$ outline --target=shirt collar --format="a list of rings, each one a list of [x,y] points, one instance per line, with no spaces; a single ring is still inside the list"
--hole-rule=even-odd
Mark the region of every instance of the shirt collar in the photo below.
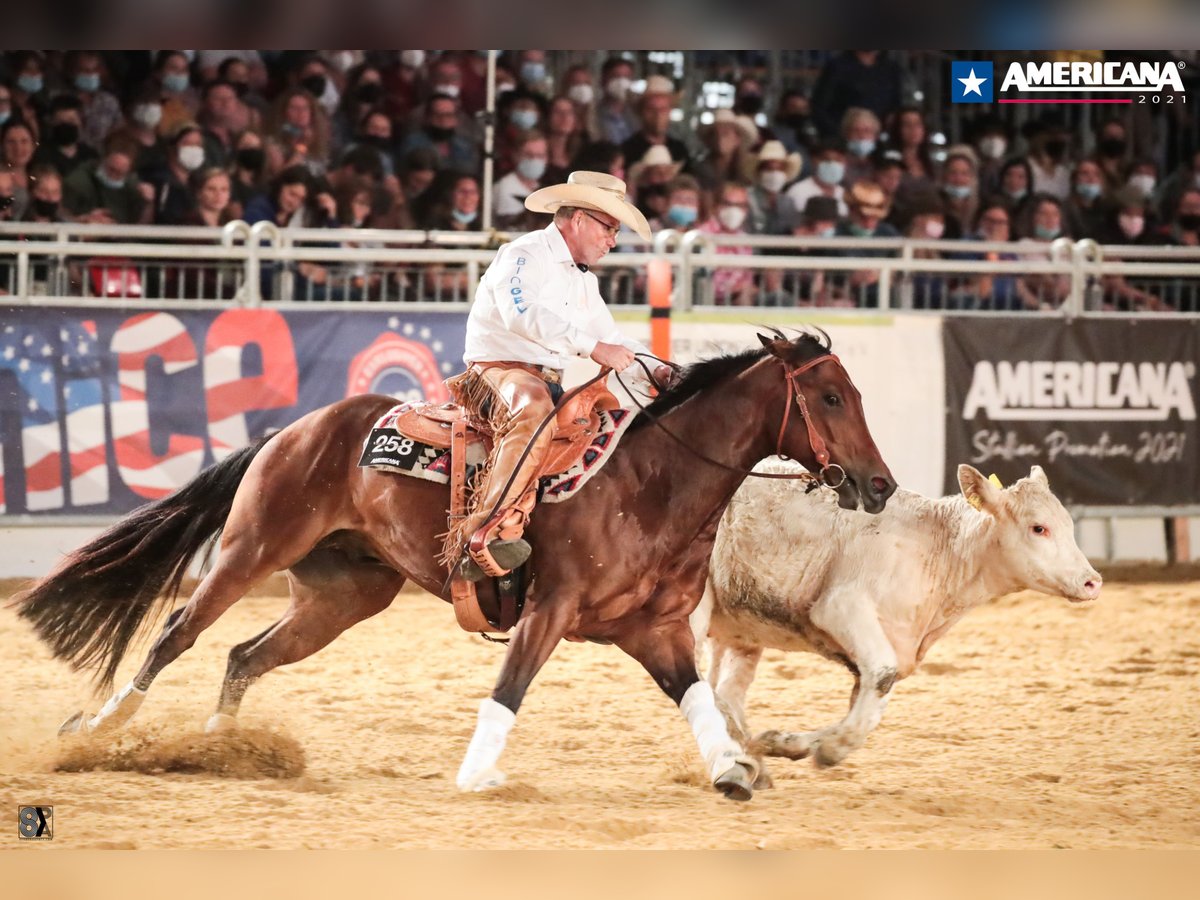
[[[544,230],[547,235],[548,244],[553,256],[554,261],[574,265],[573,258],[564,238],[553,220]]]

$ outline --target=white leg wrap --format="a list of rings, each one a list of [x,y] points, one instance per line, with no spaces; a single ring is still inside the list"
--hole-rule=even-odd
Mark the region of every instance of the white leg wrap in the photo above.
[[[498,786],[503,783],[505,776],[496,766],[504,748],[508,734],[515,721],[515,713],[488,697],[481,703],[477,726],[457,775],[456,783],[461,792],[479,791]]]
[[[687,690],[680,704],[680,709],[692,729],[703,757],[709,768],[710,776],[714,780],[733,766],[743,754],[743,750],[729,735],[724,717],[716,706],[712,688],[706,682],[698,681]]]
[[[131,681],[108,700],[96,715],[88,722],[88,731],[95,733],[116,729],[129,720],[139,708],[146,696],[147,692],[139,689]]]

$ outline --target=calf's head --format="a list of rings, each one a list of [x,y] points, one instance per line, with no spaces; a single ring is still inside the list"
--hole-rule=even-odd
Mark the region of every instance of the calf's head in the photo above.
[[[1053,595],[1061,595],[1074,602],[1093,600],[1099,596],[1103,581],[1076,543],[1073,523],[1068,512],[1051,491],[1046,475],[1040,466],[1033,466],[1029,475],[1007,488],[1001,488],[970,466],[965,464],[958,467],[958,478],[963,495],[972,506],[996,520],[999,551],[996,565],[1002,566],[1020,589],[1032,589]]]

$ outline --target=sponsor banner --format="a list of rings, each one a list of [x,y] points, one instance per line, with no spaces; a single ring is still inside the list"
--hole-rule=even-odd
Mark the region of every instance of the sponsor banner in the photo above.
[[[448,399],[442,380],[461,369],[466,313],[343,312],[258,309],[139,311],[73,308],[0,307],[0,515],[119,514],[172,491],[209,465],[262,434],[282,428],[311,411],[356,393],[384,393],[403,401]]]
[[[1200,323],[1193,321],[1079,319],[1073,322],[1009,319],[947,319],[943,323],[947,399],[945,492],[957,491],[956,466],[965,461],[1008,482],[1028,473],[1031,464],[1043,466],[1060,499],[1075,505],[1180,505],[1200,503],[1200,429],[1197,424],[1197,363],[1200,359]]]

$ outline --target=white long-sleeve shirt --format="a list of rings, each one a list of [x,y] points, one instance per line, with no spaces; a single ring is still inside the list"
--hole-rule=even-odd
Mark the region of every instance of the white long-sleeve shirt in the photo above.
[[[596,275],[579,269],[554,222],[542,230],[528,233],[501,247],[482,277],[468,318],[464,358],[466,364],[491,361],[515,361],[562,370],[571,357],[589,357],[598,342],[618,344],[638,353],[650,353],[644,345],[621,335],[609,310],[600,295]],[[641,367],[636,365],[627,370],[641,381]]]

